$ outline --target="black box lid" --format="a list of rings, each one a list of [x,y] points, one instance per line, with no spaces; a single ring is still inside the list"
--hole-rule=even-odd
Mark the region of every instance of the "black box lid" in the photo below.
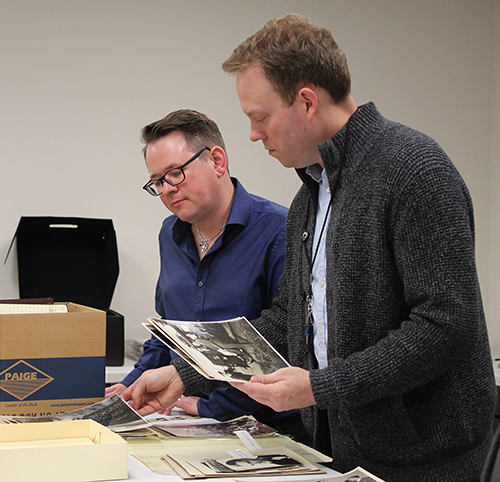
[[[56,301],[69,301],[95,308],[105,310],[109,308],[119,273],[117,242],[112,220],[70,217],[21,217],[16,233],[20,298],[51,297]]]

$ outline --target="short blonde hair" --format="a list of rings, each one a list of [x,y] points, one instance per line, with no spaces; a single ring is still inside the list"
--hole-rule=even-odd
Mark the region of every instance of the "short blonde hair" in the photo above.
[[[254,65],[260,66],[268,79],[286,104],[291,105],[295,100],[298,90],[309,83],[327,91],[335,103],[342,103],[350,93],[351,83],[346,56],[338,46],[329,30],[318,26],[301,15],[289,14],[282,17],[270,20],[265,26],[239,45],[222,65],[223,71],[233,74],[239,73]]]

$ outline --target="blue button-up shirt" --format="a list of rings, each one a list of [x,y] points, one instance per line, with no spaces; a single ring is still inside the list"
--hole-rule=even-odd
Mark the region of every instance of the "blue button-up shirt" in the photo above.
[[[277,284],[283,270],[285,250],[285,229],[287,209],[270,201],[248,193],[238,181],[232,178],[236,189],[232,207],[224,232],[216,241],[204,257],[200,260],[189,223],[184,222],[175,216],[168,217],[164,222],[159,236],[161,267],[156,293],[156,309],[161,318],[189,321],[214,321],[243,316],[250,320],[259,317],[262,310],[271,307],[273,298],[278,295]],[[273,420],[286,416],[289,412],[277,413],[253,400],[238,390],[229,386],[217,390],[197,403],[200,415],[225,420],[251,413],[262,421],[268,416]],[[153,336],[144,346],[144,352],[132,372],[121,382],[128,386],[145,370],[166,365],[177,356]]]

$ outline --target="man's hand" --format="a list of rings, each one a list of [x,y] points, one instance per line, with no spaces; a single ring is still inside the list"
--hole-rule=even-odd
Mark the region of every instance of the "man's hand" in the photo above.
[[[181,396],[179,400],[174,404],[174,406],[183,410],[189,414],[192,415],[198,416],[199,414],[197,406],[197,402],[201,398],[193,396],[188,397]]]
[[[126,401],[131,401],[130,405],[142,416],[165,410],[173,405],[180,397],[184,391],[184,385],[174,366],[167,366],[144,372],[134,383],[121,394],[122,398]]]
[[[312,390],[308,371],[297,367],[287,367],[279,370],[269,375],[257,376],[253,376],[250,382],[235,382],[230,384],[242,391],[255,400],[279,412],[292,409],[296,409],[308,407],[316,404]]]
[[[105,391],[105,398],[108,398],[115,394],[119,395],[128,387],[120,383],[116,384],[106,388]]]

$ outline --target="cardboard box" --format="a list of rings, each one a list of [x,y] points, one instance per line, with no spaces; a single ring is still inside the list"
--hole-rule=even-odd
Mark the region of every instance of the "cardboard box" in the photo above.
[[[105,312],[73,303],[60,303],[67,305],[69,313],[26,314],[0,314],[0,415],[35,416],[58,413],[76,409],[96,402],[104,398],[105,379],[105,342],[106,320]]]
[[[25,482],[29,481],[46,482],[76,482],[110,480],[122,480],[128,478],[127,465],[127,443],[119,436],[93,420],[78,420],[78,421],[0,425],[0,471],[2,480],[12,482]]]
[[[19,279],[19,292],[21,298],[31,298],[50,297],[59,302],[69,301],[102,310],[107,312],[106,365],[111,366],[120,366],[124,364],[124,316],[109,309],[119,273],[118,248],[112,220],[104,219],[69,217],[21,217],[15,236],[17,240],[17,255]]]

